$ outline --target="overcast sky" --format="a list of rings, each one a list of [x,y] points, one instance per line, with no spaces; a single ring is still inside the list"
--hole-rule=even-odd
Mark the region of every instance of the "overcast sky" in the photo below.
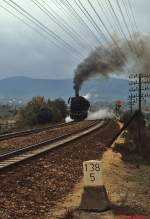
[[[45,7],[55,13],[57,17],[54,21],[40,10],[31,0],[13,0],[42,23],[48,28],[46,31],[52,30],[54,32],[47,34],[40,29],[9,6],[2,0],[0,0],[0,6],[4,7],[29,24],[36,28],[37,33],[32,29],[31,29],[19,20],[0,7],[0,79],[2,78],[16,76],[26,76],[36,78],[54,78],[58,79],[65,78],[72,78],[76,67],[89,53],[91,49],[99,45],[99,41],[104,42],[103,35],[97,32],[75,4],[75,0],[68,0],[71,5],[77,10],[82,18],[88,25],[89,29],[79,21],[79,17],[74,17],[70,10],[59,5],[58,3],[68,1],[66,0],[44,0],[50,5]],[[150,0],[129,0],[132,6],[137,24],[140,32],[149,33],[150,29],[149,21],[150,21]],[[103,12],[97,2],[97,0],[91,0],[92,3],[109,30],[114,35],[120,35],[117,31],[116,21],[108,10],[107,0],[98,0],[108,16],[104,16]],[[84,5],[91,16],[103,31],[104,30],[94,12],[88,3],[88,0],[80,0]],[[122,24],[122,28],[126,31],[126,29],[123,23],[116,4],[116,0],[110,0]],[[59,21],[59,25],[68,24],[68,30],[69,34],[65,31],[61,29],[62,28],[55,23]],[[58,42],[49,35],[53,33],[57,34]],[[120,3],[124,2],[128,4],[128,0],[119,0]],[[130,29],[133,26],[131,26],[127,16],[126,18]],[[124,5],[122,4],[123,13],[126,13]],[[115,33],[111,26],[115,26],[116,31]],[[90,29],[95,34],[91,35]],[[108,24],[110,20],[112,24]],[[72,31],[74,31],[74,35],[72,35]],[[42,0],[38,1],[42,3]],[[10,0],[5,1],[10,2]],[[58,13],[60,17],[57,16]],[[108,38],[107,33],[106,36]]]

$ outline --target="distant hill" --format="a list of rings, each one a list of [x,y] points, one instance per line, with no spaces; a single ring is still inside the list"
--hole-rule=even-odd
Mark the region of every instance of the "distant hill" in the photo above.
[[[88,82],[85,83],[83,87],[83,93],[88,93],[88,91],[91,95],[91,98],[97,101],[107,101],[109,102],[114,100],[119,99],[127,100],[128,94],[128,88],[129,90],[128,84],[128,80],[122,79],[108,78],[110,79],[96,80],[92,80]]]
[[[72,89],[72,81],[68,79],[66,80],[54,80],[38,79],[34,79],[26,77],[11,77],[13,78],[8,78],[1,80],[0,81],[0,96],[7,97],[15,97],[17,98],[28,99],[36,95],[39,95],[47,97],[55,98],[60,96],[65,97],[67,97],[69,91],[70,92]]]
[[[74,95],[73,84],[72,79],[57,80],[45,79],[34,79],[26,77],[16,77],[8,78],[0,80],[0,98],[15,98],[25,100],[31,99],[32,97],[37,95],[44,96],[47,98],[53,99],[56,98],[61,97],[67,100],[68,98],[69,97]],[[111,78],[107,80],[92,80],[85,83],[81,91],[81,95],[91,94],[90,95],[92,100],[109,101],[111,101],[117,99],[126,99],[128,94],[128,81],[123,79],[117,79]]]

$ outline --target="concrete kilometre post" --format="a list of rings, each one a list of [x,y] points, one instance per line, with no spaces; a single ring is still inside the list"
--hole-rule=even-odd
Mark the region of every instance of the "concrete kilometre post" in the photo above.
[[[83,192],[81,201],[80,205],[80,209],[90,211],[104,211],[110,209],[110,206],[105,187],[103,183],[102,172],[102,165],[101,161],[93,160],[89,160],[91,161],[87,161],[83,162],[84,180],[84,192]]]

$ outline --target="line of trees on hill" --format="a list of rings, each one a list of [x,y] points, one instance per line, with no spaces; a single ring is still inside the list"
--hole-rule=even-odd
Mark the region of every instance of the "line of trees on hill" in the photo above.
[[[67,106],[64,100],[60,98],[58,99],[52,100],[48,99],[47,101],[44,97],[38,96],[34,96],[36,97],[33,97],[31,101],[30,101],[23,107],[19,110],[18,115],[18,122],[22,124],[31,126],[40,124],[53,123],[60,122],[64,121],[68,113],[67,108]]]

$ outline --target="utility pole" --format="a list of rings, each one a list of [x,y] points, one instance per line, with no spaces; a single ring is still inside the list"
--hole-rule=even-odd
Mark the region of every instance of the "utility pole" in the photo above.
[[[133,94],[132,93],[130,94],[128,99],[129,99],[128,103],[130,110],[131,114],[133,111],[133,103],[134,105],[133,100]]]
[[[150,84],[150,74],[131,74],[129,77],[130,80],[129,85],[130,86],[129,90],[130,94],[129,97],[130,101],[129,104],[131,101],[132,105],[132,106],[138,102],[138,109],[139,113],[142,113],[142,104],[143,100],[144,100],[149,97],[150,97],[150,93],[147,92],[150,88],[148,85]],[[132,109],[133,111],[133,108]]]
[[[128,98],[128,104],[130,112],[133,113],[134,109],[134,105],[137,103],[137,98],[135,98],[135,95],[133,95],[132,91]]]
[[[141,85],[141,79],[142,77],[140,73],[139,75],[139,79],[138,77],[139,81],[138,83],[139,87],[139,111],[140,115],[142,111],[141,101],[142,95],[141,88],[142,90]]]
[[[132,92],[131,94],[131,99],[130,110],[132,114],[133,110],[133,105],[132,100],[133,96],[132,98]]]
[[[141,154],[142,148],[142,141],[141,126],[141,117],[142,111],[141,100],[142,96],[141,87],[141,74],[139,74],[139,83],[138,81],[139,89],[139,108],[138,106],[139,110],[139,116],[138,121],[139,119],[138,124],[138,129],[139,143],[139,154]]]
[[[134,84],[135,86],[135,82],[131,81],[130,80],[129,85],[130,86],[129,91],[130,93],[128,97],[128,104],[130,112],[132,113],[134,109],[134,104],[135,106],[137,102],[137,98],[135,94],[133,93],[135,90],[133,87]]]
[[[150,74],[131,74],[129,77],[130,81],[129,84],[130,88],[129,90],[131,94],[129,95],[130,101],[130,110],[133,111],[133,109],[132,107],[135,102],[135,105],[138,101],[138,112],[139,118],[138,125],[138,129],[139,147],[139,153],[141,153],[142,143],[142,139],[141,124],[142,106],[142,101],[146,99],[144,98],[150,97],[150,93],[146,92],[149,90],[150,90],[150,87],[147,86],[150,84]]]

